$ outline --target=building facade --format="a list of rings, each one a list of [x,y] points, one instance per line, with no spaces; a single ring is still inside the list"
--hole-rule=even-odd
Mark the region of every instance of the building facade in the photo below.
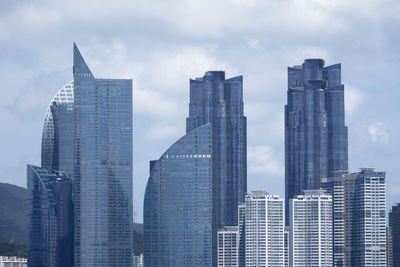
[[[354,211],[351,207],[350,203],[353,203],[354,190],[355,186],[353,180],[345,179],[347,175],[347,170],[342,172],[338,172],[335,177],[326,178],[322,178],[321,187],[326,190],[326,193],[332,195],[332,199],[333,239],[333,262],[335,267],[347,266],[351,263],[349,251],[351,247],[349,242],[351,241],[348,236],[351,231],[352,215]],[[349,194],[349,192],[353,192],[353,194]]]
[[[239,267],[239,249],[240,243],[239,226],[227,226],[222,229],[218,230],[218,267]]]
[[[50,103],[47,109],[44,121],[42,136],[41,157],[41,167],[50,170],[63,171],[68,178],[73,179],[74,161],[74,153],[73,149],[74,135],[74,98],[73,81],[71,81],[58,91]]]
[[[290,231],[288,226],[285,226],[284,231],[284,265],[282,266],[286,267],[289,267],[290,259]]]
[[[285,107],[285,185],[286,219],[288,220],[288,209],[289,199],[301,194],[303,190],[314,189],[319,189],[321,178],[332,177],[337,170],[347,170],[348,166],[347,137],[347,128],[345,124],[344,97],[344,87],[341,83],[341,64],[326,66],[322,59],[306,59],[302,66],[288,67],[288,80],[287,103]]]
[[[244,202],[245,195],[247,191],[247,164],[246,121],[243,109],[243,80],[242,76],[225,79],[225,72],[221,71],[209,71],[202,77],[190,80],[190,94],[189,115],[186,121],[186,130],[188,132],[204,124],[211,123],[212,131],[213,163],[213,198],[215,231],[229,225],[237,225],[237,221],[238,217],[237,213],[239,204]]]
[[[363,168],[360,172],[348,174],[344,172],[334,177],[323,179],[322,187],[332,194],[333,200],[334,256],[335,266],[386,266],[386,209],[385,176],[385,172],[377,172],[370,168]]]
[[[245,203],[241,203],[238,207],[238,220],[239,240],[239,267],[245,267],[246,265],[246,261],[245,254],[246,250],[245,235],[245,221],[246,209],[246,205]]]
[[[246,251],[245,249],[246,266],[255,266],[260,267],[265,266],[284,266],[284,200],[278,196],[269,194],[264,191],[253,191],[246,195],[245,202],[246,211],[245,212],[245,241]]]
[[[398,266],[400,266],[400,204],[398,203],[394,205],[389,213],[389,228],[391,236],[390,241],[391,239],[392,257],[392,264],[394,265],[387,265],[391,267]]]
[[[324,190],[305,190],[304,195],[300,195],[290,200],[289,226],[290,230],[290,267],[308,267],[306,266],[331,267],[333,264],[333,250],[332,241],[333,237],[332,226],[332,197],[324,193]]]
[[[140,256],[133,256],[133,267],[144,267],[144,258],[143,254],[138,255]]]
[[[73,219],[72,196],[72,182],[62,172],[51,172],[46,169],[28,164],[27,169],[27,187],[28,195],[27,199],[28,221],[28,240],[27,245],[28,263],[30,267],[49,267],[58,266],[62,267],[73,266],[73,230],[72,223]]]
[[[387,233],[386,231],[387,237],[386,235],[387,249],[387,266],[389,267],[393,267],[393,240],[392,233],[392,229],[389,225],[389,227],[387,227]]]
[[[356,177],[355,192],[356,200],[354,204],[355,218],[353,251],[352,260],[352,266],[373,266],[375,267],[386,266],[386,197],[385,172],[375,172],[374,169],[364,168],[358,173],[352,175]]]
[[[23,258],[16,257],[0,256],[0,267],[27,267],[27,259]]]
[[[168,149],[158,160],[150,162],[150,175],[145,192],[144,205],[144,266],[149,267],[159,267],[212,266],[213,246],[212,231],[213,209],[212,196],[213,192],[212,153],[212,129],[211,124],[206,124],[189,132]]]
[[[95,79],[76,46],[74,43],[74,62],[73,66],[74,88],[74,112],[75,116],[74,143],[74,187],[75,267],[81,267],[132,266],[133,256],[132,219],[132,97],[132,80],[124,79]]]

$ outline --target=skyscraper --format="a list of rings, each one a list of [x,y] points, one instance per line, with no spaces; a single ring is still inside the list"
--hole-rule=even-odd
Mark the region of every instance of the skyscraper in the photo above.
[[[355,188],[354,180],[350,179],[346,179],[348,172],[344,170],[342,173],[338,172],[335,177],[326,178],[322,178],[321,183],[321,188],[325,189],[327,194],[331,194],[332,198],[333,239],[333,266],[338,267],[349,266],[350,262],[350,256],[349,252],[351,249],[351,240],[348,236],[351,232],[351,224],[354,212],[351,203],[355,203],[352,198],[354,195],[354,186]]]
[[[189,150],[187,154],[183,152],[180,158],[185,159],[184,155],[195,155],[196,149],[204,145],[209,157],[209,166],[210,176],[204,177],[195,181],[211,191],[202,200],[191,194],[196,188],[170,191],[159,191],[170,183],[174,184],[175,179],[193,172],[197,174],[199,166],[195,165],[189,165],[190,169],[182,174],[178,171],[171,173],[158,171],[158,168],[170,168],[186,170],[185,161],[168,160],[165,164],[161,157],[157,162],[153,162],[150,166],[160,166],[152,169],[146,191],[144,208],[145,234],[145,264],[151,266],[187,266],[193,264],[197,266],[217,266],[217,230],[226,226],[237,225],[238,219],[238,204],[244,201],[247,181],[246,174],[246,118],[243,114],[243,89],[241,76],[225,80],[225,73],[221,71],[209,71],[203,77],[190,80],[190,95],[189,116],[186,121],[186,136],[182,139],[191,141],[192,135],[207,135],[200,143],[193,142],[185,145],[179,141],[169,149]],[[179,222],[179,216],[170,216],[171,212],[167,204],[172,200],[175,208],[186,204],[188,212],[196,214],[201,207],[210,211],[203,216],[211,216],[207,222],[182,215],[183,221]],[[175,231],[175,227],[184,223],[188,223],[194,220],[187,229],[191,229],[196,233],[199,227],[205,229],[211,225],[210,232],[204,230],[202,234],[192,240],[184,239],[181,235],[186,233],[186,228],[179,228],[179,235]],[[176,188],[181,188],[194,179],[188,177],[176,184]],[[181,243],[195,244],[202,237],[204,242],[196,247],[186,246],[184,251]],[[202,158],[189,158],[194,163]],[[166,219],[153,219],[162,214]],[[189,193],[176,194],[180,191]],[[169,250],[170,245],[176,250]],[[183,212],[178,209],[175,213]],[[162,183],[155,184],[155,180]],[[192,229],[196,224],[198,228]],[[153,203],[159,203],[158,207]],[[208,234],[212,235],[209,240]]]
[[[239,267],[239,230],[238,226],[227,226],[222,229],[218,230],[218,267]]]
[[[158,160],[150,162],[150,175],[146,189],[144,203],[144,266],[149,267],[159,267],[212,266],[212,212],[212,143],[211,124],[205,124],[189,132],[168,149]]]
[[[73,81],[69,81],[64,87],[60,89],[51,101],[47,109],[44,121],[42,136],[41,159],[41,167],[51,171],[52,170],[63,171],[66,176],[71,179],[73,178],[73,159],[74,121],[74,106]]]
[[[245,267],[246,262],[245,253],[246,248],[245,239],[245,221],[246,205],[245,203],[241,203],[238,207],[238,220],[239,240],[239,267]]]
[[[237,208],[240,203],[244,202],[245,195],[247,190],[246,123],[246,118],[243,111],[243,83],[242,76],[226,79],[224,71],[211,71],[206,73],[203,77],[190,80],[190,93],[189,116],[187,120],[186,128],[188,132],[204,124],[211,123],[212,131],[212,142],[213,187],[214,223],[216,223],[216,230],[231,225],[237,225]]]
[[[73,136],[74,132],[73,89],[73,82],[70,82],[60,89],[51,101],[47,109],[44,122],[42,135],[41,162],[42,168],[31,165],[27,165],[28,211],[28,258],[29,266],[73,266],[73,215],[72,192],[73,164]]]
[[[271,195],[263,191],[253,191],[246,195],[245,206],[246,204],[245,219],[245,242],[246,250],[245,254],[246,262],[246,266],[256,266],[263,267],[270,266],[283,267],[284,263],[284,203],[283,199],[276,195]]]
[[[333,201],[334,254],[335,266],[386,266],[386,205],[385,182],[385,172],[377,172],[370,168],[363,168],[360,172],[348,174],[343,173],[334,177],[323,179],[322,186],[332,195]]]
[[[75,122],[74,145],[74,187],[75,267],[89,267],[132,266],[133,254],[132,221],[132,80],[124,79],[95,79],[74,43],[74,62],[73,66],[74,86],[74,106]]]
[[[341,83],[341,65],[337,64],[324,67],[323,59],[306,59],[302,66],[288,67],[288,80],[287,103],[285,107],[285,189],[286,215],[288,215],[288,209],[289,199],[308,189],[319,189],[321,178],[333,176],[337,170],[347,170],[348,166],[347,139],[347,128],[345,124],[344,97],[344,87]]]
[[[393,265],[389,267],[400,266],[400,204],[398,203],[394,205],[389,213],[389,227],[391,235],[389,235],[391,239],[392,245],[392,261]]]
[[[186,121],[186,128],[187,132],[207,123],[211,123],[212,131],[212,150],[213,192],[213,240],[216,240],[216,236],[217,230],[226,226],[237,225],[237,208],[240,203],[244,202],[245,195],[247,190],[247,163],[246,118],[243,111],[243,80],[241,76],[225,79],[225,72],[221,71],[209,71],[202,77],[190,80],[190,94],[189,115]],[[213,242],[213,264],[216,265],[216,242]]]
[[[290,229],[290,267],[296,267],[314,266],[323,267],[330,267],[333,265],[332,232],[332,196],[324,194],[324,190],[305,190],[303,195],[297,195],[296,198],[290,199],[289,227]],[[353,265],[356,266],[363,266],[361,265]]]
[[[52,267],[54,266],[67,267],[73,266],[73,230],[72,223],[73,219],[72,198],[72,182],[62,172],[52,172],[46,169],[28,164],[27,169],[27,187],[28,195],[27,199],[28,219],[28,242],[27,246],[28,260],[29,267]]]

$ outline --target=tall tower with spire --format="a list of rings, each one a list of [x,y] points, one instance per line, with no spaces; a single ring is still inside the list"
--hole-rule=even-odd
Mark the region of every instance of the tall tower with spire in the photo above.
[[[131,267],[133,263],[132,214],[132,96],[132,80],[126,79],[98,79],[94,77],[75,44],[73,50],[74,102],[75,125],[74,142],[74,217],[75,267],[106,267],[115,266]]]

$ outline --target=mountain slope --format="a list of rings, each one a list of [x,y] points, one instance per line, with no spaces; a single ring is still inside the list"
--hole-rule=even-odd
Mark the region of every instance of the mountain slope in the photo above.
[[[26,240],[27,226],[26,203],[27,190],[25,188],[5,183],[0,183],[0,255],[7,255],[11,256],[26,255]],[[135,256],[143,253],[143,224],[134,223],[133,228],[134,250]]]
[[[0,242],[5,243],[13,242],[16,244],[25,244],[26,238],[27,221],[26,208],[26,198],[27,190],[24,188],[9,184],[4,183],[0,183]]]

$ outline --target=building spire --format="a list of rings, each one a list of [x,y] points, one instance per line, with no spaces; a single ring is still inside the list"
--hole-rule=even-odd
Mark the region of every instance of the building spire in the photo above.
[[[73,71],[74,79],[76,76],[83,77],[93,77],[93,76],[90,70],[82,56],[75,42],[74,41],[73,48]]]

